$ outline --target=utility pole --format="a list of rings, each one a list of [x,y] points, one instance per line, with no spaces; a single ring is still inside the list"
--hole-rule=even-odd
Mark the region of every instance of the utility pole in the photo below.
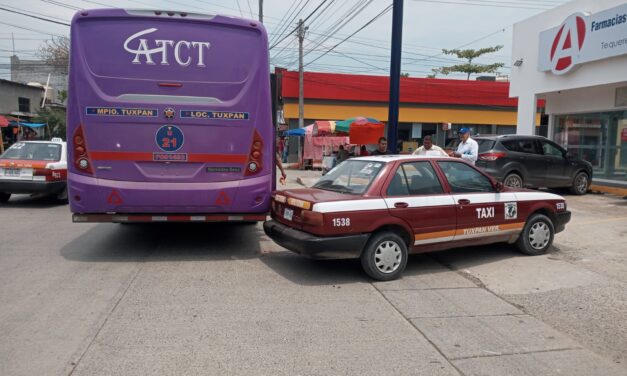
[[[303,55],[303,43],[305,35],[307,28],[305,27],[302,19],[300,19],[298,25],[299,56],[299,128],[304,128],[304,78]]]
[[[263,0],[259,0],[259,22],[262,23],[263,23]]]
[[[392,42],[390,72],[390,89],[389,102],[388,125],[388,148],[394,154],[398,153],[397,146],[397,133],[399,106],[400,84],[401,57],[402,47],[403,2],[404,0],[393,0]]]

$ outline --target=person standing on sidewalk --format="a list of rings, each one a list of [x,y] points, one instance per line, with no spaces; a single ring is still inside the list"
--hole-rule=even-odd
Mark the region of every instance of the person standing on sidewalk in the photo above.
[[[451,153],[450,156],[461,158],[473,165],[478,158],[478,149],[479,151],[478,143],[470,137],[470,129],[465,127],[460,129],[459,133],[461,140],[460,144],[458,146],[457,151]]]
[[[280,183],[283,185],[287,184],[286,183],[286,174],[282,163],[281,158],[278,152],[275,155],[276,164],[279,169],[281,173]]]
[[[416,149],[413,153],[413,155],[419,155],[440,156],[449,156],[443,149],[436,145],[433,145],[431,135],[426,135],[423,140],[423,146]]]
[[[378,141],[378,148],[371,153],[371,155],[389,155],[390,153],[387,148],[388,143],[386,138],[384,137],[380,137]]]

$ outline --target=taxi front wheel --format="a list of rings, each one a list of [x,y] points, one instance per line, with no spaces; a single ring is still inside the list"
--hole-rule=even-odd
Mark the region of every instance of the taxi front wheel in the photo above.
[[[540,214],[533,214],[527,221],[517,242],[518,249],[523,253],[529,255],[538,255],[546,253],[548,249],[552,244],[555,233],[553,223],[547,216]]]
[[[407,246],[401,237],[394,233],[390,232],[380,232],[373,235],[362,252],[361,259],[361,263],[364,270],[371,278],[382,281],[387,281],[395,279],[399,277],[406,267],[408,255]]]

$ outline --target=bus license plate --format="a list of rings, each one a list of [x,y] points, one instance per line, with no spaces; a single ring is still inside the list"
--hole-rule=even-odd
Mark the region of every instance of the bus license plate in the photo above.
[[[293,210],[288,208],[285,208],[284,211],[284,218],[287,220],[292,221],[293,215]]]

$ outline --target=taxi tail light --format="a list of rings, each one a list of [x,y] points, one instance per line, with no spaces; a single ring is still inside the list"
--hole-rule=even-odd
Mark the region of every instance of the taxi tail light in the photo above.
[[[323,226],[324,222],[324,218],[322,213],[307,210],[303,210],[301,213],[301,219],[303,224],[315,226]]]
[[[84,135],[82,124],[75,129],[72,139],[73,159],[74,166],[77,170],[89,174],[93,174],[92,164],[89,155],[88,149]]]
[[[35,168],[33,171],[33,177],[40,177],[34,180],[44,180],[48,182],[63,180],[63,175],[61,170],[57,170],[48,168]]]
[[[263,147],[263,140],[257,131],[255,129],[249,155],[247,163],[245,167],[245,171],[244,176],[248,176],[255,175],[262,171]]]
[[[494,153],[483,153],[478,155],[478,159],[480,160],[487,161],[494,161],[500,158],[507,156],[507,154],[502,152],[496,152]]]

